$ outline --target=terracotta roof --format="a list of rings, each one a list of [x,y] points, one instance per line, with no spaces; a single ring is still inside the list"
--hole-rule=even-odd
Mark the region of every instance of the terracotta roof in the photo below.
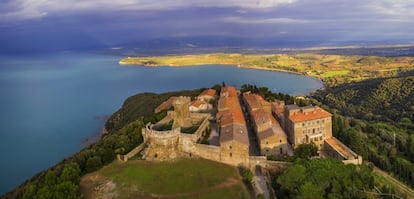
[[[243,112],[238,98],[237,91],[234,87],[223,87],[221,91],[219,101],[218,103],[219,107],[219,111],[216,115],[217,119],[219,120],[219,124],[221,128],[220,133],[220,142],[225,142],[233,140],[240,142],[244,144],[248,145],[248,138],[246,125]]]
[[[222,87],[221,90],[220,96],[221,94],[221,96],[224,95],[228,95],[230,97],[237,97],[237,91],[235,87],[227,86],[226,87]]]
[[[265,123],[271,122],[271,120],[270,115],[265,112],[261,107],[260,109],[256,110],[251,113],[251,116],[255,123],[257,125]]]
[[[340,153],[343,158],[347,159],[347,160],[356,158],[357,156],[357,154],[347,147],[341,142],[334,137],[328,137],[330,138],[326,138],[325,141],[327,143],[335,150]]]
[[[292,122],[296,123],[297,122],[301,122],[318,119],[329,117],[333,116],[328,112],[316,106],[315,107],[311,107],[301,108],[301,110],[296,112],[289,116],[289,118]]]
[[[249,145],[249,141],[247,129],[245,125],[233,124],[226,126],[221,128],[220,135],[220,143],[232,141],[236,141],[241,143],[245,145]]]
[[[214,97],[216,93],[216,90],[212,89],[209,89],[205,90],[199,95],[200,97],[203,96],[207,96]]]
[[[261,108],[268,106],[271,106],[271,104],[265,100],[264,100],[262,96],[255,94],[248,93],[244,93],[243,96],[249,107],[253,110]]]
[[[161,111],[171,108],[174,102],[176,101],[177,97],[170,97],[170,98],[162,103],[157,107],[155,109],[155,113],[161,112]]]
[[[258,136],[259,140],[262,140],[272,136],[276,136],[287,137],[285,133],[281,127],[280,127],[279,123],[275,120],[271,128],[269,128],[261,132],[259,132],[257,136]]]
[[[281,127],[279,123],[280,122],[275,121],[277,122],[272,125],[273,132],[274,130],[275,135],[280,136],[287,137],[286,133],[284,131]]]
[[[191,106],[197,107],[197,108],[204,104],[208,104],[207,103],[201,100],[197,100],[199,99],[196,100],[191,103]]]

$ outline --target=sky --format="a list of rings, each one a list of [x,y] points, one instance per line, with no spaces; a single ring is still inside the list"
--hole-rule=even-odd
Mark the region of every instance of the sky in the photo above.
[[[312,42],[323,45],[334,44],[340,42],[379,42],[410,43],[414,42],[414,0],[203,0],[51,0],[0,0],[0,52],[26,50],[30,51],[53,50],[76,48],[87,48],[93,46],[116,46],[122,44],[159,38],[213,37],[222,38],[240,38],[248,40],[260,39],[264,41],[299,42]]]

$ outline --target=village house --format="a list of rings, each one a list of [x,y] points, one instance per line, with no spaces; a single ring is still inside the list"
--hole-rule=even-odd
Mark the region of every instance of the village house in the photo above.
[[[220,97],[218,103],[218,112],[216,116],[219,125],[220,139],[220,157],[222,161],[235,165],[247,165],[249,158],[249,141],[247,129],[242,109],[239,101],[237,92],[236,88],[232,87],[223,87],[221,90]]]
[[[281,127],[278,121],[272,116],[271,111],[271,103],[267,102],[260,96],[256,94],[246,93],[243,96],[251,120],[251,124],[254,128],[254,130],[258,139],[258,143],[260,148],[261,154],[266,156],[273,155],[275,156],[286,155],[288,151],[288,146],[287,137],[285,133]]]
[[[282,120],[286,121],[285,122],[285,131],[287,132],[289,140],[293,147],[297,147],[299,144],[308,143],[314,143],[318,148],[318,150],[322,150],[324,145],[324,140],[332,136],[332,129],[331,114],[318,106],[314,106],[300,107],[296,105],[285,105],[284,117]]]
[[[200,100],[204,101],[208,103],[213,100],[215,99],[216,91],[217,90],[211,89],[207,89],[205,90],[199,95],[198,95],[197,99]]]

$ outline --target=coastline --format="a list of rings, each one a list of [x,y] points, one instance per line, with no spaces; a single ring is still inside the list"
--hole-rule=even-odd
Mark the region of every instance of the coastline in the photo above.
[[[326,83],[323,78],[316,76],[311,76],[304,72],[298,72],[277,68],[271,68],[256,66],[245,65],[241,65],[225,63],[202,63],[196,64],[198,63],[192,64],[166,64],[168,65],[160,64],[145,64],[137,62],[132,62],[126,61],[124,60],[129,58],[124,58],[119,61],[118,64],[122,66],[134,66],[155,67],[161,67],[165,66],[170,67],[195,67],[213,65],[221,65],[233,67],[240,68],[255,70],[267,71],[280,72],[297,75],[304,76],[318,80],[321,82],[321,90],[325,90],[327,87]],[[308,94],[310,96],[312,92]]]
[[[298,75],[302,75],[315,78],[323,82],[324,88],[333,87],[346,83],[358,82],[369,79],[381,77],[393,77],[402,72],[407,72],[414,69],[414,57],[389,57],[375,56],[353,55],[320,54],[316,53],[282,54],[252,54],[230,53],[208,53],[206,54],[174,55],[126,57],[118,61],[118,65],[137,65],[149,67],[169,66],[170,67],[183,67],[205,65],[228,65],[236,67],[269,71],[275,71],[288,73]]]

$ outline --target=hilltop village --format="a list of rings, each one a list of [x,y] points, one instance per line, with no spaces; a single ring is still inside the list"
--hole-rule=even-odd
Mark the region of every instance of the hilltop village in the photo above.
[[[156,108],[155,113],[168,110],[167,116],[155,124],[147,124],[142,131],[144,143],[125,155],[119,155],[118,159],[126,161],[141,151],[143,159],[160,161],[173,159],[179,157],[200,157],[236,166],[241,166],[252,168],[259,166],[264,169],[273,167],[277,162],[267,160],[269,156],[292,156],[294,149],[301,144],[312,143],[316,145],[320,157],[333,157],[346,163],[361,164],[363,159],[351,150],[332,135],[332,129],[331,114],[318,106],[312,106],[300,107],[294,104],[287,105],[282,101],[277,100],[270,102],[265,100],[262,96],[248,92],[242,93],[234,87],[225,86],[218,92],[213,89],[207,89],[194,99],[183,96],[171,97]]]

